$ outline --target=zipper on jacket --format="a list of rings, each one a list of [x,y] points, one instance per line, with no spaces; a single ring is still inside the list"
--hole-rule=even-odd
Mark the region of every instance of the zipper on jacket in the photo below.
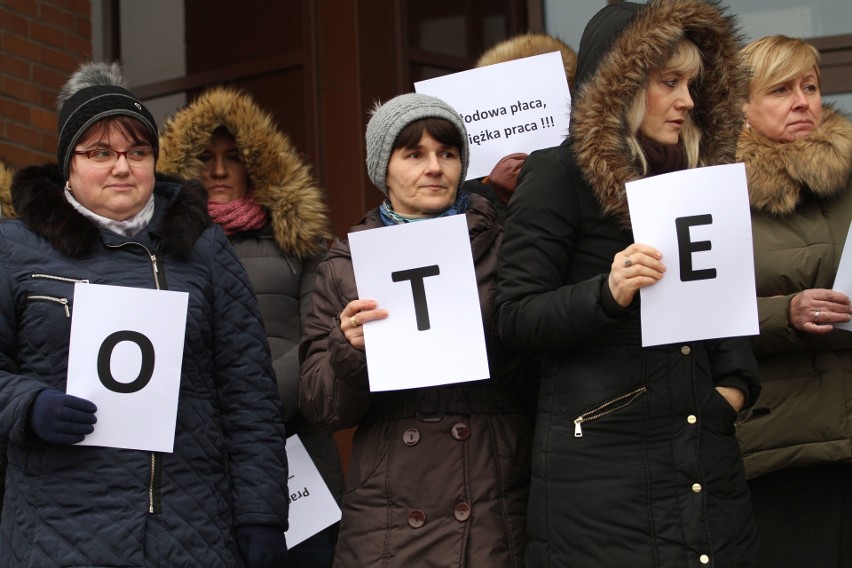
[[[158,514],[162,512],[160,491],[162,468],[157,452],[151,452],[150,457],[150,476],[148,490],[148,499],[149,503],[148,510],[149,514]]]
[[[149,470],[150,476],[148,488],[148,510],[149,514],[158,514],[162,512],[161,499],[161,488],[162,466],[156,452],[150,452],[150,465]],[[132,241],[128,241],[117,245],[106,245],[110,248],[118,249],[130,245],[140,246],[148,256],[151,264],[154,283],[157,290],[168,288],[164,285],[165,274],[160,272],[156,253],[151,252],[146,246],[138,242]]]
[[[583,437],[581,424],[585,422],[589,422],[598,419],[623,408],[631,404],[634,400],[647,391],[647,387],[642,386],[625,393],[603,403],[592,409],[585,412],[573,420],[575,428],[574,437]]]
[[[130,245],[135,245],[141,247],[147,254],[151,263],[154,283],[157,290],[162,289],[161,283],[161,279],[164,275],[160,274],[156,253],[151,252],[146,246],[138,242],[132,241],[128,241],[117,245],[106,245],[110,248],[121,248]]]
[[[28,300],[53,302],[62,305],[64,308],[67,318],[70,318],[70,310],[68,306],[68,299],[63,297],[59,297],[43,295],[28,295],[27,298]]]
[[[38,273],[31,274],[31,278],[40,279],[46,279],[70,283],[89,283],[89,279],[79,279],[48,274]]]

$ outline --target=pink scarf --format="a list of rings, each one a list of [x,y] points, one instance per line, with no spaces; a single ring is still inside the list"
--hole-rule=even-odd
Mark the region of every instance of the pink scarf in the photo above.
[[[268,215],[264,208],[258,204],[250,197],[242,197],[226,203],[208,202],[208,210],[213,222],[221,226],[227,235],[260,228],[266,224]]]

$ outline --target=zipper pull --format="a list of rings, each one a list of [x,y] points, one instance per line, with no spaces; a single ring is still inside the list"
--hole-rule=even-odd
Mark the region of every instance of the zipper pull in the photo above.
[[[154,254],[151,255],[151,260],[153,265],[153,269],[155,274],[158,274],[158,269],[156,261],[156,255]]]
[[[66,314],[66,318],[70,318],[70,310],[68,306],[68,301],[66,298],[62,298],[60,301],[64,308]]]
[[[579,438],[583,436],[581,425],[581,424],[584,420],[582,416],[580,416],[574,420],[575,428],[574,436]]]

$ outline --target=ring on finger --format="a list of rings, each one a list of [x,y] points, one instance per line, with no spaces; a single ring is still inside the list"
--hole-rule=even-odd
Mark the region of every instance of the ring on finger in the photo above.
[[[356,328],[360,326],[362,324],[355,318],[357,317],[353,316],[350,319],[350,323],[353,328]]]
[[[628,255],[623,262],[624,267],[629,267],[633,264],[631,260]]]
[[[814,323],[819,323],[820,314],[820,310],[815,310],[814,315]]]

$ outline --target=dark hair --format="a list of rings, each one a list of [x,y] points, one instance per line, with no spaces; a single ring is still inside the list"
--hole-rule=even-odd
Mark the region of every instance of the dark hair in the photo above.
[[[464,146],[464,141],[461,134],[453,124],[444,119],[428,117],[413,122],[404,127],[400,132],[393,144],[392,150],[396,150],[400,148],[413,149],[418,145],[424,132],[428,132],[431,136],[441,144],[461,150]]]
[[[82,143],[89,140],[101,140],[105,138],[112,127],[116,128],[125,140],[137,144],[146,144],[156,150],[158,147],[156,134],[140,121],[129,116],[120,116],[122,115],[99,120],[94,124],[79,138],[78,143]]]

